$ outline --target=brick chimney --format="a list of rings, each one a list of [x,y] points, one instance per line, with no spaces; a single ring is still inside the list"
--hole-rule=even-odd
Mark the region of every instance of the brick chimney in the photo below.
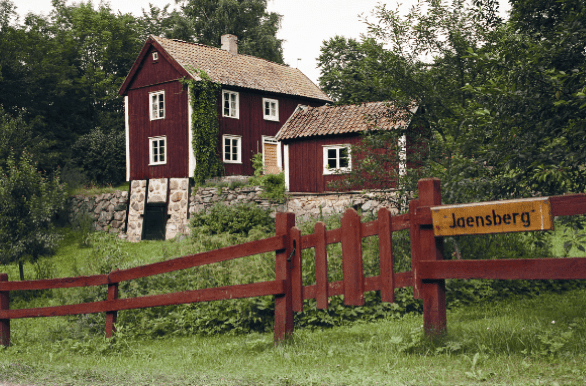
[[[234,55],[238,55],[238,47],[237,40],[238,40],[237,36],[229,34],[226,34],[221,36],[221,47],[222,49],[227,51]]]

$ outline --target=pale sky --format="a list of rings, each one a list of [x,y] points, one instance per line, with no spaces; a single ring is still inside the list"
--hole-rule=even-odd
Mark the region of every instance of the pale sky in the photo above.
[[[285,63],[298,68],[314,82],[318,85],[319,72],[316,59],[319,55],[323,40],[339,35],[349,38],[359,38],[361,33],[366,33],[366,27],[359,17],[362,12],[367,17],[381,0],[268,0],[268,11],[283,15],[281,28],[277,34],[278,38],[285,40],[283,46]],[[171,4],[171,8],[176,7],[174,0],[109,0],[108,2],[113,10],[141,16],[143,8],[148,9],[149,3],[162,8],[165,4]],[[14,0],[22,21],[27,12],[48,14],[52,9],[51,0]],[[406,11],[415,0],[402,0],[402,7]],[[397,0],[384,1],[388,8],[395,9]],[[501,7],[510,8],[505,0],[501,0]],[[71,4],[75,1],[67,0],[65,4]],[[100,3],[94,0],[94,4]]]

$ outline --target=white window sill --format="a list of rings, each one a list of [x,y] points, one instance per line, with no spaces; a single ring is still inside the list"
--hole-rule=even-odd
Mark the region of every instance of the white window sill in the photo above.
[[[149,163],[148,166],[155,166],[166,165],[167,163],[165,162],[163,163]]]
[[[334,175],[347,174],[351,172],[351,169],[347,168],[343,168],[345,169],[326,169],[323,171],[323,175]]]
[[[235,119],[239,119],[239,116],[234,116],[236,117],[224,115],[221,117]]]
[[[162,120],[166,118],[164,117],[160,117],[162,118],[151,118],[150,121]]]
[[[272,117],[267,116],[263,117],[264,119],[265,120],[279,122],[279,118],[277,117]]]
[[[240,161],[229,161],[225,160],[222,162],[226,163],[235,164],[242,164],[242,162]]]

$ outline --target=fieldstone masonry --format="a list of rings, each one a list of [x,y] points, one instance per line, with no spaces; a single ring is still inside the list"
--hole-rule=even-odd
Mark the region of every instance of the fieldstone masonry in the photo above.
[[[189,234],[188,221],[188,200],[189,178],[171,178],[169,185],[169,201],[167,211],[169,217],[166,224],[165,239],[171,239],[180,234]]]
[[[285,203],[276,203],[262,197],[262,187],[241,187],[233,189],[226,187],[214,187],[200,188],[190,196],[189,191],[189,180],[185,178],[173,178],[169,179],[153,179],[149,181],[147,193],[147,180],[132,180],[130,199],[127,192],[123,191],[91,197],[75,196],[70,199],[72,209],[69,220],[73,223],[82,213],[86,212],[94,230],[120,233],[121,237],[133,242],[141,241],[145,204],[149,203],[166,202],[168,196],[167,210],[168,218],[165,230],[165,239],[170,239],[182,234],[189,234],[189,214],[208,210],[220,203],[229,206],[247,203],[252,203],[269,210],[274,214],[281,211],[290,211],[296,214],[296,218],[305,219],[341,213],[348,207],[359,209],[364,213],[375,214],[382,205],[375,197],[382,192],[370,193],[359,192],[314,194],[310,193],[288,193]],[[128,210],[128,225],[125,227],[127,208]],[[391,213],[397,213],[392,208]]]
[[[379,208],[386,205],[375,199],[377,195],[380,196],[380,193],[347,192],[338,194],[334,193],[289,193],[286,210],[295,213],[296,217],[305,219],[314,218],[320,216],[328,216],[338,213],[342,213],[347,208],[352,207],[356,209],[360,209],[363,213],[376,214]],[[397,213],[396,208],[391,208],[391,213]],[[394,192],[388,192],[389,196]]]
[[[140,241],[142,236],[142,225],[146,199],[146,180],[134,180],[131,184],[131,193],[129,207],[127,237],[128,241],[136,242]]]
[[[163,203],[167,201],[167,178],[162,178],[160,179],[153,179],[149,180],[148,188],[148,192],[147,203]]]
[[[69,216],[70,223],[82,226],[82,222],[87,221],[92,229],[100,231],[108,231],[112,233],[126,232],[125,222],[128,203],[128,192],[124,191],[117,191],[114,193],[107,193],[98,195],[91,197],[85,197],[81,195],[74,196],[69,198],[69,206],[71,209]]]

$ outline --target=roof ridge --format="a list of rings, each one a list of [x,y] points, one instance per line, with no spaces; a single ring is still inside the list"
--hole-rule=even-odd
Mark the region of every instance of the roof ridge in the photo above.
[[[219,47],[217,47],[195,42],[191,42],[178,39],[170,38],[163,37],[154,35],[149,35],[155,38],[164,39],[174,41],[180,43],[184,43],[188,44],[193,45],[220,50],[224,52],[229,52]],[[241,56],[246,56],[252,58],[262,60],[274,64],[288,68],[293,69],[291,66],[285,64],[279,63],[255,56],[248,54],[240,53],[235,54]],[[308,78],[314,85],[316,84]],[[307,77],[303,72],[302,74]],[[295,68],[295,70],[301,71]]]

